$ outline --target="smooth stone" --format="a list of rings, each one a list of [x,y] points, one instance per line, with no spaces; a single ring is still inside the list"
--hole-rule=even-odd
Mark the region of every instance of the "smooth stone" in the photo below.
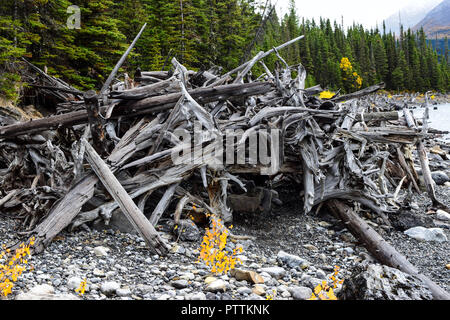
[[[252,289],[251,289],[247,287],[239,287],[236,291],[238,292],[236,293],[243,294],[250,294],[252,293]]]
[[[100,269],[96,268],[93,271],[93,275],[97,277],[104,277],[106,276],[104,271]]]
[[[266,300],[266,299],[260,296],[253,293],[252,294],[248,296],[245,300]]]
[[[223,280],[219,279],[210,283],[205,289],[205,290],[209,292],[213,292],[226,291],[227,285],[227,283]]]
[[[280,267],[268,267],[264,268],[261,268],[261,271],[264,272],[277,279],[283,278],[286,274],[286,270],[284,268]]]
[[[189,282],[187,280],[181,279],[182,280],[177,280],[172,282],[172,286],[178,289],[183,289],[189,286]]]
[[[320,279],[325,280],[327,279],[327,277],[326,273],[322,270],[317,270],[316,273],[316,277]]]
[[[436,214],[436,218],[442,221],[450,221],[450,214],[445,211],[438,209],[440,210],[437,210]]]
[[[204,281],[207,285],[208,284],[215,282],[214,281],[218,280],[217,278],[209,276],[210,277],[206,277]]]
[[[109,281],[101,284],[100,288],[101,292],[105,294],[106,295],[110,295],[115,294],[118,289],[120,289],[120,284],[117,282],[113,281]]]
[[[185,299],[187,300],[191,300],[200,301],[206,300],[206,295],[202,292],[197,292],[199,293],[194,293],[190,295],[189,294],[189,299]]]
[[[444,242],[448,240],[443,230],[439,228],[429,228],[429,229],[422,227],[414,227],[403,232],[410,237],[420,241],[431,241]]]
[[[179,276],[179,279],[184,280],[193,280],[195,279],[195,275],[193,273],[189,272],[185,273],[184,273]]]
[[[354,249],[350,247],[345,247],[347,248],[343,248],[343,251],[347,253],[349,255],[353,255],[354,253]]]
[[[277,260],[280,262],[284,265],[286,265],[290,268],[294,268],[299,267],[303,269],[307,268],[310,264],[307,260],[295,255],[290,254],[283,251],[279,251],[277,255]]]
[[[120,288],[116,290],[116,295],[120,297],[127,297],[131,296],[131,290],[128,288]]]
[[[411,209],[416,210],[414,211],[419,211],[420,209],[419,205],[417,203],[413,202],[411,202],[410,205]]]
[[[253,271],[237,269],[231,270],[231,274],[236,280],[240,281],[244,280],[249,282],[250,283],[257,284],[264,283],[264,278],[260,275]]]
[[[104,247],[102,246],[98,246],[93,249],[93,253],[97,256],[99,257],[108,256],[108,254],[109,248]]]
[[[310,298],[312,294],[312,290],[310,288],[306,287],[301,287],[295,286],[297,287],[293,287],[289,288],[289,291],[292,296],[294,300],[306,300]]]
[[[252,290],[253,293],[259,296],[265,295],[266,293],[265,289],[260,284],[259,286],[258,284],[254,286]]]
[[[431,173],[432,178],[437,185],[444,185],[445,183],[450,181],[450,179],[446,173],[442,171],[436,171]]]
[[[318,251],[318,248],[315,246],[311,244],[305,244],[307,245],[303,245],[303,247],[311,251]]]
[[[68,294],[64,293],[60,294],[55,294],[55,291],[53,287],[47,284],[41,284],[43,285],[38,285],[34,287],[27,292],[18,294],[15,298],[15,300],[79,300],[79,298],[72,294]]]
[[[71,290],[75,290],[79,288],[81,283],[83,280],[79,277],[72,277],[68,279],[67,283],[67,287]]]

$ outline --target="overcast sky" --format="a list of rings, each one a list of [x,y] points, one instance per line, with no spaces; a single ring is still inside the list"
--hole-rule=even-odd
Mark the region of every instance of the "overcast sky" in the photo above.
[[[344,18],[344,24],[347,26],[352,25],[353,21],[363,24],[365,27],[370,28],[381,22],[392,14],[396,13],[402,8],[412,3],[425,3],[431,0],[377,0],[373,1],[361,0],[296,0],[297,13],[300,17],[317,18],[316,22],[320,16],[329,18],[333,21],[336,20],[340,23],[342,15]],[[285,14],[289,5],[289,0],[271,0],[274,5],[276,2],[277,11],[280,17]]]

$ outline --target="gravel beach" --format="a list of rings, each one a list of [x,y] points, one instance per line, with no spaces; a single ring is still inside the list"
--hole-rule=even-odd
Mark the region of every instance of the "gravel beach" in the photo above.
[[[207,266],[198,260],[204,230],[200,229],[199,235],[195,241],[183,241],[172,234],[162,218],[158,231],[172,248],[168,256],[160,257],[151,253],[140,236],[111,229],[69,232],[65,230],[53,240],[43,253],[32,256],[28,262],[30,268],[23,273],[15,284],[10,295],[0,299],[19,300],[41,299],[90,300],[305,300],[310,298],[315,287],[333,276],[335,265],[340,268],[337,278],[344,281],[344,285],[338,285],[335,291],[338,296],[356,270],[362,266],[376,263],[369,253],[350,233],[341,222],[334,218],[324,207],[315,214],[305,215],[296,190],[285,190],[279,193],[283,204],[274,208],[270,214],[234,214],[233,235],[248,236],[251,240],[228,239],[226,250],[243,248],[237,268],[241,271],[222,275],[212,274]],[[425,275],[450,293],[450,215],[446,212],[430,210],[431,202],[425,191],[421,194],[412,193],[409,197],[404,189],[400,194],[400,199],[405,205],[397,212],[389,215],[391,226],[385,225],[382,219],[373,214],[362,211],[360,216]],[[436,193],[439,200],[450,208],[450,160],[430,152],[430,167],[436,182]],[[17,232],[19,222],[0,212],[0,245],[10,246],[21,242]],[[420,241],[403,232],[414,227],[439,228],[440,241]],[[449,154],[450,147],[448,143],[429,141],[426,148],[432,148],[435,143]],[[86,292],[80,296],[76,291],[84,279],[86,283]],[[420,166],[416,155],[415,167],[420,173]]]
[[[29,295],[42,290],[51,298],[97,300],[172,300],[226,300],[265,299],[270,295],[273,299],[289,300],[309,298],[314,287],[333,273],[334,266],[340,266],[339,279],[345,279],[351,275],[353,269],[366,260],[371,260],[370,255],[338,221],[323,211],[317,216],[304,216],[300,207],[288,202],[280,210],[262,218],[257,215],[236,215],[233,232],[237,235],[254,236],[254,240],[229,241],[227,246],[243,248],[239,269],[254,271],[263,277],[264,284],[256,284],[227,275],[212,275],[204,264],[196,263],[201,240],[192,242],[178,241],[171,234],[162,232],[163,237],[172,245],[172,253],[167,257],[159,257],[151,254],[140,236],[110,230],[72,233],[62,232],[42,254],[32,256],[29,263],[34,269],[24,273],[15,284],[13,292],[7,299],[34,299]],[[378,225],[376,219],[366,219],[381,235],[425,274],[442,287],[450,292],[450,270],[445,268],[449,262],[450,242],[424,242],[413,239],[401,232]],[[16,242],[15,221],[9,218],[0,218],[0,236],[2,244],[10,244]],[[297,256],[303,262],[294,268],[282,263],[278,258],[280,251]],[[425,209],[429,203],[425,195],[413,200],[419,206],[410,212],[420,216],[427,216]],[[440,198],[449,201],[449,186],[438,186],[437,191]],[[80,296],[75,292],[84,278],[87,283],[85,295]],[[446,235],[450,239],[449,225],[440,224]]]

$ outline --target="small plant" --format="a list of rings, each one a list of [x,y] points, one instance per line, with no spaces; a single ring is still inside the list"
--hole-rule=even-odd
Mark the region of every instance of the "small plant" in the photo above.
[[[85,292],[86,288],[87,282],[86,278],[82,280],[79,286],[75,291],[76,292],[80,295],[78,296],[83,296]]]
[[[322,91],[319,96],[321,100],[322,99],[330,99],[334,97],[335,95],[335,93],[330,91]]]
[[[325,281],[324,281],[315,288],[314,291],[311,296],[308,300],[338,300],[334,293],[334,289],[336,289],[338,284],[342,284],[345,280],[340,280],[337,278],[340,268],[339,266],[335,266],[333,275],[331,277],[330,275],[331,284],[329,284]]]
[[[212,273],[219,274],[226,273],[235,268],[237,262],[241,260],[235,257],[235,256],[243,251],[241,247],[237,249],[233,249],[232,253],[225,250],[229,233],[229,229],[232,229],[232,225],[228,228],[221,222],[223,221],[209,214],[206,215],[212,219],[212,228],[207,228],[201,245],[198,263],[202,261],[210,268]]]
[[[350,61],[347,57],[343,57],[341,60],[340,65],[340,69],[341,69],[344,82],[344,86],[348,92],[360,89],[362,86],[363,79],[359,76],[357,72],[355,72],[352,65]]]
[[[271,295],[272,294],[267,294],[266,296],[266,300],[273,300],[276,295],[276,291],[274,288],[272,291],[273,294]]]
[[[28,260],[27,258],[31,256],[30,251],[30,247],[34,245],[34,239],[36,238],[32,237],[27,244],[23,243],[15,250],[14,254],[12,254],[10,249],[6,249],[0,253],[0,294],[5,297],[12,293],[12,289],[14,286],[14,282],[16,282],[21,274],[26,270],[26,264],[28,264]]]

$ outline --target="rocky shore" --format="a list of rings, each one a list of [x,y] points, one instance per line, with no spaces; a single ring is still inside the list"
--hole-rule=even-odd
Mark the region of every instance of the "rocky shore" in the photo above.
[[[24,273],[15,284],[13,292],[7,299],[28,300],[32,299],[137,300],[255,300],[271,299],[278,300],[304,300],[310,298],[314,289],[324,281],[330,282],[329,277],[334,274],[334,266],[340,267],[337,279],[344,279],[344,284],[337,287],[334,292],[340,299],[431,299],[431,294],[419,281],[396,270],[378,265],[368,253],[345,228],[342,224],[326,213],[321,213],[317,216],[306,216],[301,213],[301,208],[290,202],[264,219],[258,216],[236,216],[234,234],[252,236],[254,240],[243,240],[229,241],[227,246],[231,248],[243,247],[243,252],[239,257],[242,263],[237,266],[238,270],[225,275],[213,275],[203,263],[197,263],[202,234],[201,230],[196,241],[178,241],[169,233],[162,233],[172,246],[172,252],[167,258],[150,254],[141,236],[112,230],[64,233],[57,237],[43,253],[32,257],[29,262],[33,270]],[[446,239],[450,239],[450,221],[439,220],[436,213],[427,212],[428,200],[426,196],[418,196],[398,215],[392,219],[394,228],[389,228],[372,217],[364,217],[384,238],[403,254],[427,276],[450,292],[450,277],[449,262],[450,242],[417,240],[405,234],[402,230],[411,227],[439,228]],[[3,244],[13,243],[15,239],[15,221],[4,218],[0,220],[0,236]],[[449,203],[449,184],[436,187],[439,198]],[[85,294],[80,296],[75,292],[84,278],[87,284]],[[385,276],[382,284],[376,285],[375,281],[380,281],[380,274]]]
[[[242,248],[242,253],[238,256],[241,261],[233,271],[224,275],[212,274],[207,266],[197,260],[204,230],[193,228],[187,237],[175,237],[161,220],[160,232],[172,247],[170,255],[164,258],[151,254],[142,238],[138,235],[111,229],[70,232],[64,231],[41,254],[32,256],[28,261],[32,269],[23,273],[15,284],[11,294],[5,299],[126,300],[305,300],[310,298],[315,288],[325,280],[329,285],[331,276],[336,275],[335,266],[340,267],[336,278],[345,281],[333,290],[339,299],[432,299],[431,293],[420,281],[397,270],[379,265],[366,250],[347,230],[344,225],[323,209],[316,214],[304,215],[293,191],[279,194],[283,204],[267,215],[255,214],[234,214],[234,235],[250,236],[251,240],[228,240],[227,250]],[[422,272],[450,293],[450,214],[442,210],[429,210],[431,203],[425,191],[421,194],[401,192],[400,200],[406,205],[390,217],[391,226],[386,226],[382,219],[368,214],[362,218]],[[427,146],[429,150],[434,149],[429,155],[438,198],[446,205],[450,207],[450,146],[446,143],[430,141]],[[18,242],[16,221],[0,215],[0,237],[2,245],[10,245]],[[78,295],[76,291],[84,279],[87,287],[83,295]],[[420,166],[417,161],[416,168],[420,175]]]

